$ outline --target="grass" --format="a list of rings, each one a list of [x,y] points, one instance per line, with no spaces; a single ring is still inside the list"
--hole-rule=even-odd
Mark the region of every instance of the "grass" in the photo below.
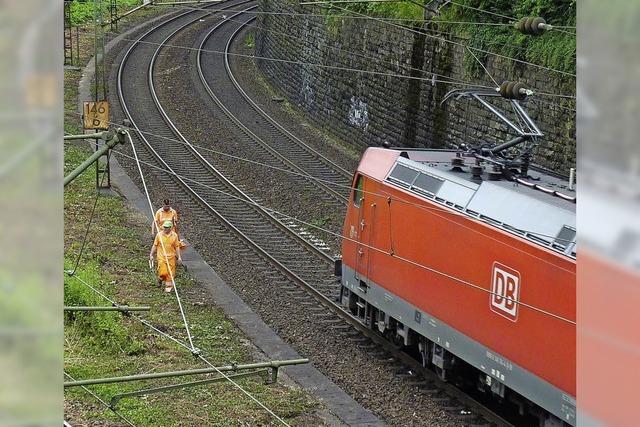
[[[78,134],[82,133],[82,127],[81,118],[77,113],[78,87],[77,83],[81,77],[81,71],[73,69],[64,69],[64,132],[67,134]]]
[[[155,279],[147,264],[149,246],[148,225],[137,213],[129,211],[119,196],[102,195],[98,203],[91,230],[77,275],[121,304],[149,305],[153,308],[145,317],[158,328],[186,342],[187,338],[174,295],[167,295],[154,285]],[[203,367],[187,350],[152,333],[134,319],[115,312],[96,313],[68,313],[65,317],[65,371],[75,378],[90,378]],[[214,384],[120,401],[118,409],[136,425],[264,425],[274,421],[267,413],[230,384]],[[179,271],[177,282],[196,347],[200,348],[209,360],[216,365],[251,362],[256,359],[247,340],[221,310],[209,304],[204,293],[184,271]],[[95,195],[94,184],[95,171],[93,167],[75,180],[65,191],[65,270],[73,267]],[[267,386],[257,379],[247,379],[239,382],[268,407],[295,424],[318,405],[304,392],[279,383]],[[82,389],[76,388],[65,391],[67,407],[72,407],[75,417],[86,420],[116,420],[115,415],[101,407]],[[75,278],[65,277],[65,305],[109,305]],[[126,383],[96,386],[91,389],[106,400],[117,393],[178,382],[175,378],[150,382]],[[69,144],[65,149],[65,168],[67,172],[90,154],[90,150]]]
[[[148,265],[147,259],[151,241],[148,222],[137,213],[129,210],[119,196],[101,195],[77,275],[91,285],[121,304],[150,305],[153,309],[142,316],[161,330],[185,342],[187,337],[174,294],[166,294],[154,286],[155,278]],[[67,313],[65,317],[64,354],[65,371],[76,379],[91,378],[204,367],[203,363],[193,358],[190,352],[178,345],[153,333],[134,319],[115,312],[96,313]],[[270,425],[275,420],[254,402],[228,383],[221,383],[122,400],[117,409],[138,426],[209,425]],[[210,305],[204,292],[185,271],[179,270],[177,283],[195,344],[212,364],[222,365],[257,361],[254,347],[220,309]],[[65,228],[65,248],[64,269],[71,269],[75,263],[95,197],[95,167],[91,167],[65,189],[64,200]],[[282,384],[265,385],[258,378],[238,381],[245,389],[291,424],[319,424],[313,412],[319,405],[305,391]],[[81,388],[65,390],[65,415],[93,424],[109,424],[119,422],[117,416],[105,408]],[[81,121],[77,112],[78,88],[81,71],[65,68],[64,83],[65,133],[81,133]],[[65,305],[109,305],[106,301],[72,277],[65,277]],[[179,380],[173,379],[95,386],[90,389],[108,401],[114,394],[172,383],[191,381],[197,378],[187,377]],[[64,152],[65,175],[90,154],[92,150],[67,143]],[[93,30],[76,15],[84,23],[80,30],[80,64],[86,64],[93,53]],[[120,21],[120,31],[139,20],[167,12],[162,8],[147,8]],[[132,2],[122,1],[121,6]]]
[[[103,20],[106,21],[110,19],[110,0],[92,0],[80,2],[76,0],[71,3],[71,23],[75,26],[92,24],[96,13],[96,11],[101,11]],[[142,4],[142,0],[117,0],[116,6],[119,14],[120,14],[138,5]],[[97,4],[101,4],[101,9],[97,8]]]
[[[245,45],[249,48],[254,48],[255,46],[255,38],[254,31],[250,31],[245,38]]]

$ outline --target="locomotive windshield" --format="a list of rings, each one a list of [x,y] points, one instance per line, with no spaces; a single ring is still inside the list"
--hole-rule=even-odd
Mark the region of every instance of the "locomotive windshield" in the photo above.
[[[359,207],[361,203],[363,196],[363,179],[362,175],[358,175],[356,182],[356,186],[353,193],[354,194],[353,199],[354,206]]]

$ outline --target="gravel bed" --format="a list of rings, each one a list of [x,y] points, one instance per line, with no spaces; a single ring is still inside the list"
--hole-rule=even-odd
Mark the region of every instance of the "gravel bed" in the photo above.
[[[289,131],[300,138],[306,143],[347,170],[355,171],[362,154],[367,147],[360,145],[356,146],[334,139],[305,120],[304,114],[293,105],[288,103],[285,96],[269,84],[257,67],[255,61],[244,56],[236,56],[231,63],[232,71],[249,96],[272,117],[280,123]],[[243,55],[252,55],[256,52],[247,42],[255,32],[254,22],[246,27],[237,37],[231,47],[231,52]]]
[[[264,164],[272,164],[272,160],[261,151],[250,145],[241,143],[239,130],[232,126],[222,112],[200,87],[195,61],[195,52],[183,49],[166,49],[158,59],[156,70],[160,70],[156,76],[158,95],[168,114],[188,140],[196,146]],[[204,150],[199,150],[203,156],[219,169],[234,183],[260,204],[306,222],[326,228],[336,233],[341,233],[345,210],[334,203],[321,200],[315,192],[301,192],[301,178],[296,175]],[[197,25],[182,33],[172,41],[172,45],[193,46],[196,35],[202,33],[204,28],[208,28],[213,20],[208,20],[209,25]],[[336,255],[340,250],[340,242],[337,237],[315,230],[310,230],[315,235],[330,245]],[[197,96],[193,96],[195,86],[197,90]],[[185,78],[188,73],[191,79]]]
[[[261,261],[252,256],[233,249],[237,245],[234,238],[222,233],[216,233],[207,227],[208,218],[198,211],[190,211],[180,200],[178,186],[148,167],[143,168],[153,200],[157,205],[165,196],[175,200],[183,218],[181,231],[224,280],[285,340],[301,354],[310,358],[316,367],[362,404],[393,425],[426,425],[451,426],[460,424],[441,408],[440,404],[404,379],[397,377],[393,364],[386,360],[374,357],[345,335],[323,324],[283,288],[273,286],[267,274],[274,272]],[[215,109],[211,110],[202,93],[194,95],[190,80],[185,79],[193,59],[187,50],[171,49],[157,65],[162,71],[156,76],[160,84],[162,102],[174,105],[167,111],[185,135],[195,143],[242,157],[257,156],[235,143],[235,132],[225,127],[225,120]],[[213,164],[224,168],[236,184],[240,184],[268,206],[307,218],[320,218],[332,214],[331,227],[342,228],[342,213],[327,212],[327,207],[316,204],[314,194],[299,194],[297,183],[287,174],[261,170],[254,166],[247,168],[245,162],[233,161],[221,155],[207,155]],[[140,185],[138,170],[132,162],[118,158],[136,184]],[[184,34],[178,39],[173,40],[173,44],[182,45],[188,42],[190,34]],[[265,89],[254,81],[255,94]],[[268,103],[265,108],[275,109],[279,103]],[[287,113],[278,110],[277,114],[286,117]],[[124,147],[122,151],[131,153],[130,147]],[[291,126],[288,121],[282,125]]]

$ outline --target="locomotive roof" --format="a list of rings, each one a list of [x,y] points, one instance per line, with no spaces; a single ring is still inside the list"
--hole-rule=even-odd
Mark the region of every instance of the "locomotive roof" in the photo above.
[[[369,148],[359,169],[366,173],[373,172],[372,164],[377,164],[376,171],[370,175],[412,192],[419,196],[447,206],[499,228],[571,257],[575,257],[576,223],[576,207],[574,190],[569,190],[568,181],[536,170],[530,170],[527,178],[518,182],[493,175],[489,179],[490,165],[483,168],[481,181],[474,177],[470,168],[476,164],[476,157],[461,155],[455,150],[440,150],[422,149],[405,150]],[[458,168],[451,165],[454,157],[459,157]]]

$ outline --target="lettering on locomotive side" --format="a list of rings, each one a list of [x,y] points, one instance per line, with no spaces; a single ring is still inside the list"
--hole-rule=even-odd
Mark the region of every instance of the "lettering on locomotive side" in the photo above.
[[[513,364],[509,361],[498,355],[493,353],[488,350],[486,352],[486,357],[491,360],[504,367],[509,371],[513,371]]]
[[[521,282],[519,272],[494,261],[492,273],[492,292],[490,295],[490,307],[492,311],[514,322],[517,321],[519,303],[520,287]]]

